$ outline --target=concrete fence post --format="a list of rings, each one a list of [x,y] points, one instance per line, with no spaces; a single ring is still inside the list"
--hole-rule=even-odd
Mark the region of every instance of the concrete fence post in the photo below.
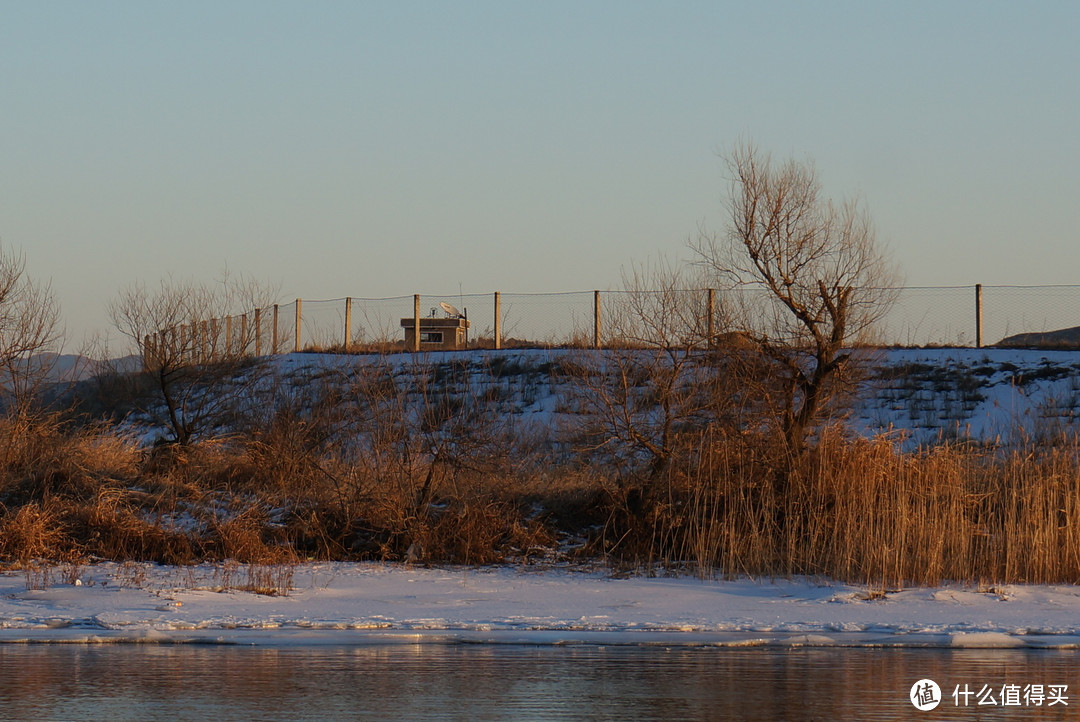
[[[279,353],[279,305],[274,303],[272,310],[272,321],[273,325],[272,330],[272,345],[271,354],[275,354]]]
[[[199,344],[200,354],[199,363],[206,363],[208,360],[208,326],[207,321],[202,321],[192,325],[197,329],[196,332],[199,338]]]
[[[302,318],[302,300],[297,297],[295,304],[295,328],[294,351],[299,353],[301,350]]]
[[[352,297],[346,297],[345,302],[344,338],[344,351],[348,352],[350,350],[352,343],[352,337],[351,333],[352,327]]]
[[[262,356],[261,331],[261,309],[254,309],[254,330],[255,352],[256,356]]]
[[[225,334],[223,350],[223,354],[226,358],[230,356],[233,346],[233,317],[231,316],[226,316],[225,323]]]
[[[976,323],[976,348],[982,348],[983,342],[983,323],[982,284],[976,284],[975,289],[976,298],[975,299]]]
[[[249,329],[248,328],[248,315],[245,313],[240,316],[241,323],[240,336],[239,340],[238,353],[243,356],[247,355],[249,347],[248,338]]]
[[[707,289],[706,327],[707,339],[706,344],[709,349],[713,347],[715,335],[714,317],[715,299],[715,290],[711,288]]]
[[[501,299],[500,292],[496,291],[494,294],[494,331],[493,346],[495,350],[501,349],[502,343],[501,332]]]
[[[598,349],[601,347],[601,337],[602,333],[601,320],[601,296],[599,290],[594,290],[594,347]]]
[[[414,332],[412,342],[412,349],[415,353],[420,351],[420,340],[421,336],[420,329],[420,306],[421,298],[420,294],[414,294]]]

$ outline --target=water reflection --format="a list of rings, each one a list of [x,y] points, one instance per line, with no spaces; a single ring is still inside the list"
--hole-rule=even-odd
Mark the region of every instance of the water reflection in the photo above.
[[[0,645],[0,716],[6,719],[106,720],[245,719],[721,719],[1007,719],[1063,719],[1080,706],[1080,659],[1074,651],[867,649],[762,649],[404,645],[298,648],[100,645]],[[1004,684],[1067,685],[1076,698],[1052,708],[983,706],[956,707],[951,694],[956,685],[999,689]],[[912,682],[927,677],[939,682],[945,698],[936,712],[920,714],[907,699]]]

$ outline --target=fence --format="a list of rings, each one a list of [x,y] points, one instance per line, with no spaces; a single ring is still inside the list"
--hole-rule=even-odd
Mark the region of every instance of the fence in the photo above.
[[[441,303],[450,303],[467,323],[466,348],[498,348],[532,346],[600,346],[619,343],[624,326],[611,323],[632,303],[637,316],[670,312],[670,305],[692,308],[698,322],[711,325],[713,308],[725,300],[708,289],[679,291],[635,292],[617,290],[527,294],[495,292],[489,294],[413,295],[384,298],[301,299],[236,316],[193,323],[176,329],[168,329],[143,339],[146,355],[180,340],[186,359],[205,360],[229,352],[258,355],[299,351],[415,350],[421,347],[419,331],[425,318],[448,316]],[[906,287],[897,290],[897,301],[878,327],[878,342],[882,345],[909,346],[985,346],[1019,333],[1041,333],[1080,325],[1080,285],[1034,286],[978,286]],[[663,304],[673,294],[686,294],[693,303]],[[710,335],[714,329],[701,329]]]
[[[1014,285],[979,285],[972,286],[930,287],[907,287],[900,289],[898,300],[880,328],[883,344],[903,346],[925,346],[929,345],[978,347],[994,345],[1017,334],[1043,333],[1080,326],[1080,285],[1015,286]]]

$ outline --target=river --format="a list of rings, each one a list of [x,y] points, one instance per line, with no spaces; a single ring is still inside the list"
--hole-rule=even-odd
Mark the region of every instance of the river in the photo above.
[[[0,644],[0,715],[5,719],[46,720],[190,720],[507,719],[690,720],[735,719],[765,720],[906,719],[1066,719],[1080,707],[1080,653],[1070,650],[963,650],[880,648],[725,648],[707,647],[406,644],[301,647],[192,645],[68,644]],[[921,679],[934,679],[941,689],[936,710],[918,711],[908,697],[913,685]]]

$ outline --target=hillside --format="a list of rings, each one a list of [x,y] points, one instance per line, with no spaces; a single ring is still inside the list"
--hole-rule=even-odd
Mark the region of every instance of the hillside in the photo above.
[[[900,432],[921,445],[939,440],[968,439],[985,441],[1048,438],[1074,426],[1080,413],[1080,352],[997,348],[971,349],[945,348],[937,349],[895,349],[881,352],[873,379],[856,405],[852,425],[866,434]]]
[[[216,559],[275,565],[305,559],[485,563],[505,561],[571,560],[755,575],[819,574],[845,580],[937,584],[943,579],[1058,582],[1080,578],[1080,441],[1073,432],[1080,399],[1080,360],[1074,352],[951,349],[879,350],[867,358],[869,372],[845,418],[838,417],[804,450],[787,445],[766,408],[770,377],[739,376],[731,354],[708,364],[646,351],[530,350],[381,355],[292,354],[197,370],[194,376],[175,378],[167,407],[154,391],[155,374],[101,377],[79,385],[85,412],[97,411],[103,423],[75,426],[59,415],[1,418],[0,560],[16,560],[33,575],[37,559],[130,559],[185,564]],[[180,430],[188,444],[166,444]]]
[[[844,413],[851,430],[866,437],[884,433],[904,437],[907,446],[962,439],[990,442],[1049,437],[1075,425],[1080,413],[1080,351],[986,348],[934,348],[926,349],[881,349],[867,359],[868,378],[857,387],[853,403]],[[501,414],[510,422],[552,431],[566,427],[581,416],[580,375],[582,365],[612,363],[603,359],[607,353],[568,349],[517,349],[496,351],[484,350],[379,356],[298,353],[266,358],[255,373],[263,378],[254,386],[243,384],[253,403],[252,413],[265,413],[268,407],[284,403],[292,408],[330,393],[334,386],[349,387],[363,371],[375,369],[396,381],[397,388],[417,399],[434,391],[457,398],[459,403],[483,403],[486,412]],[[151,440],[160,432],[146,415],[135,414],[128,420]]]

